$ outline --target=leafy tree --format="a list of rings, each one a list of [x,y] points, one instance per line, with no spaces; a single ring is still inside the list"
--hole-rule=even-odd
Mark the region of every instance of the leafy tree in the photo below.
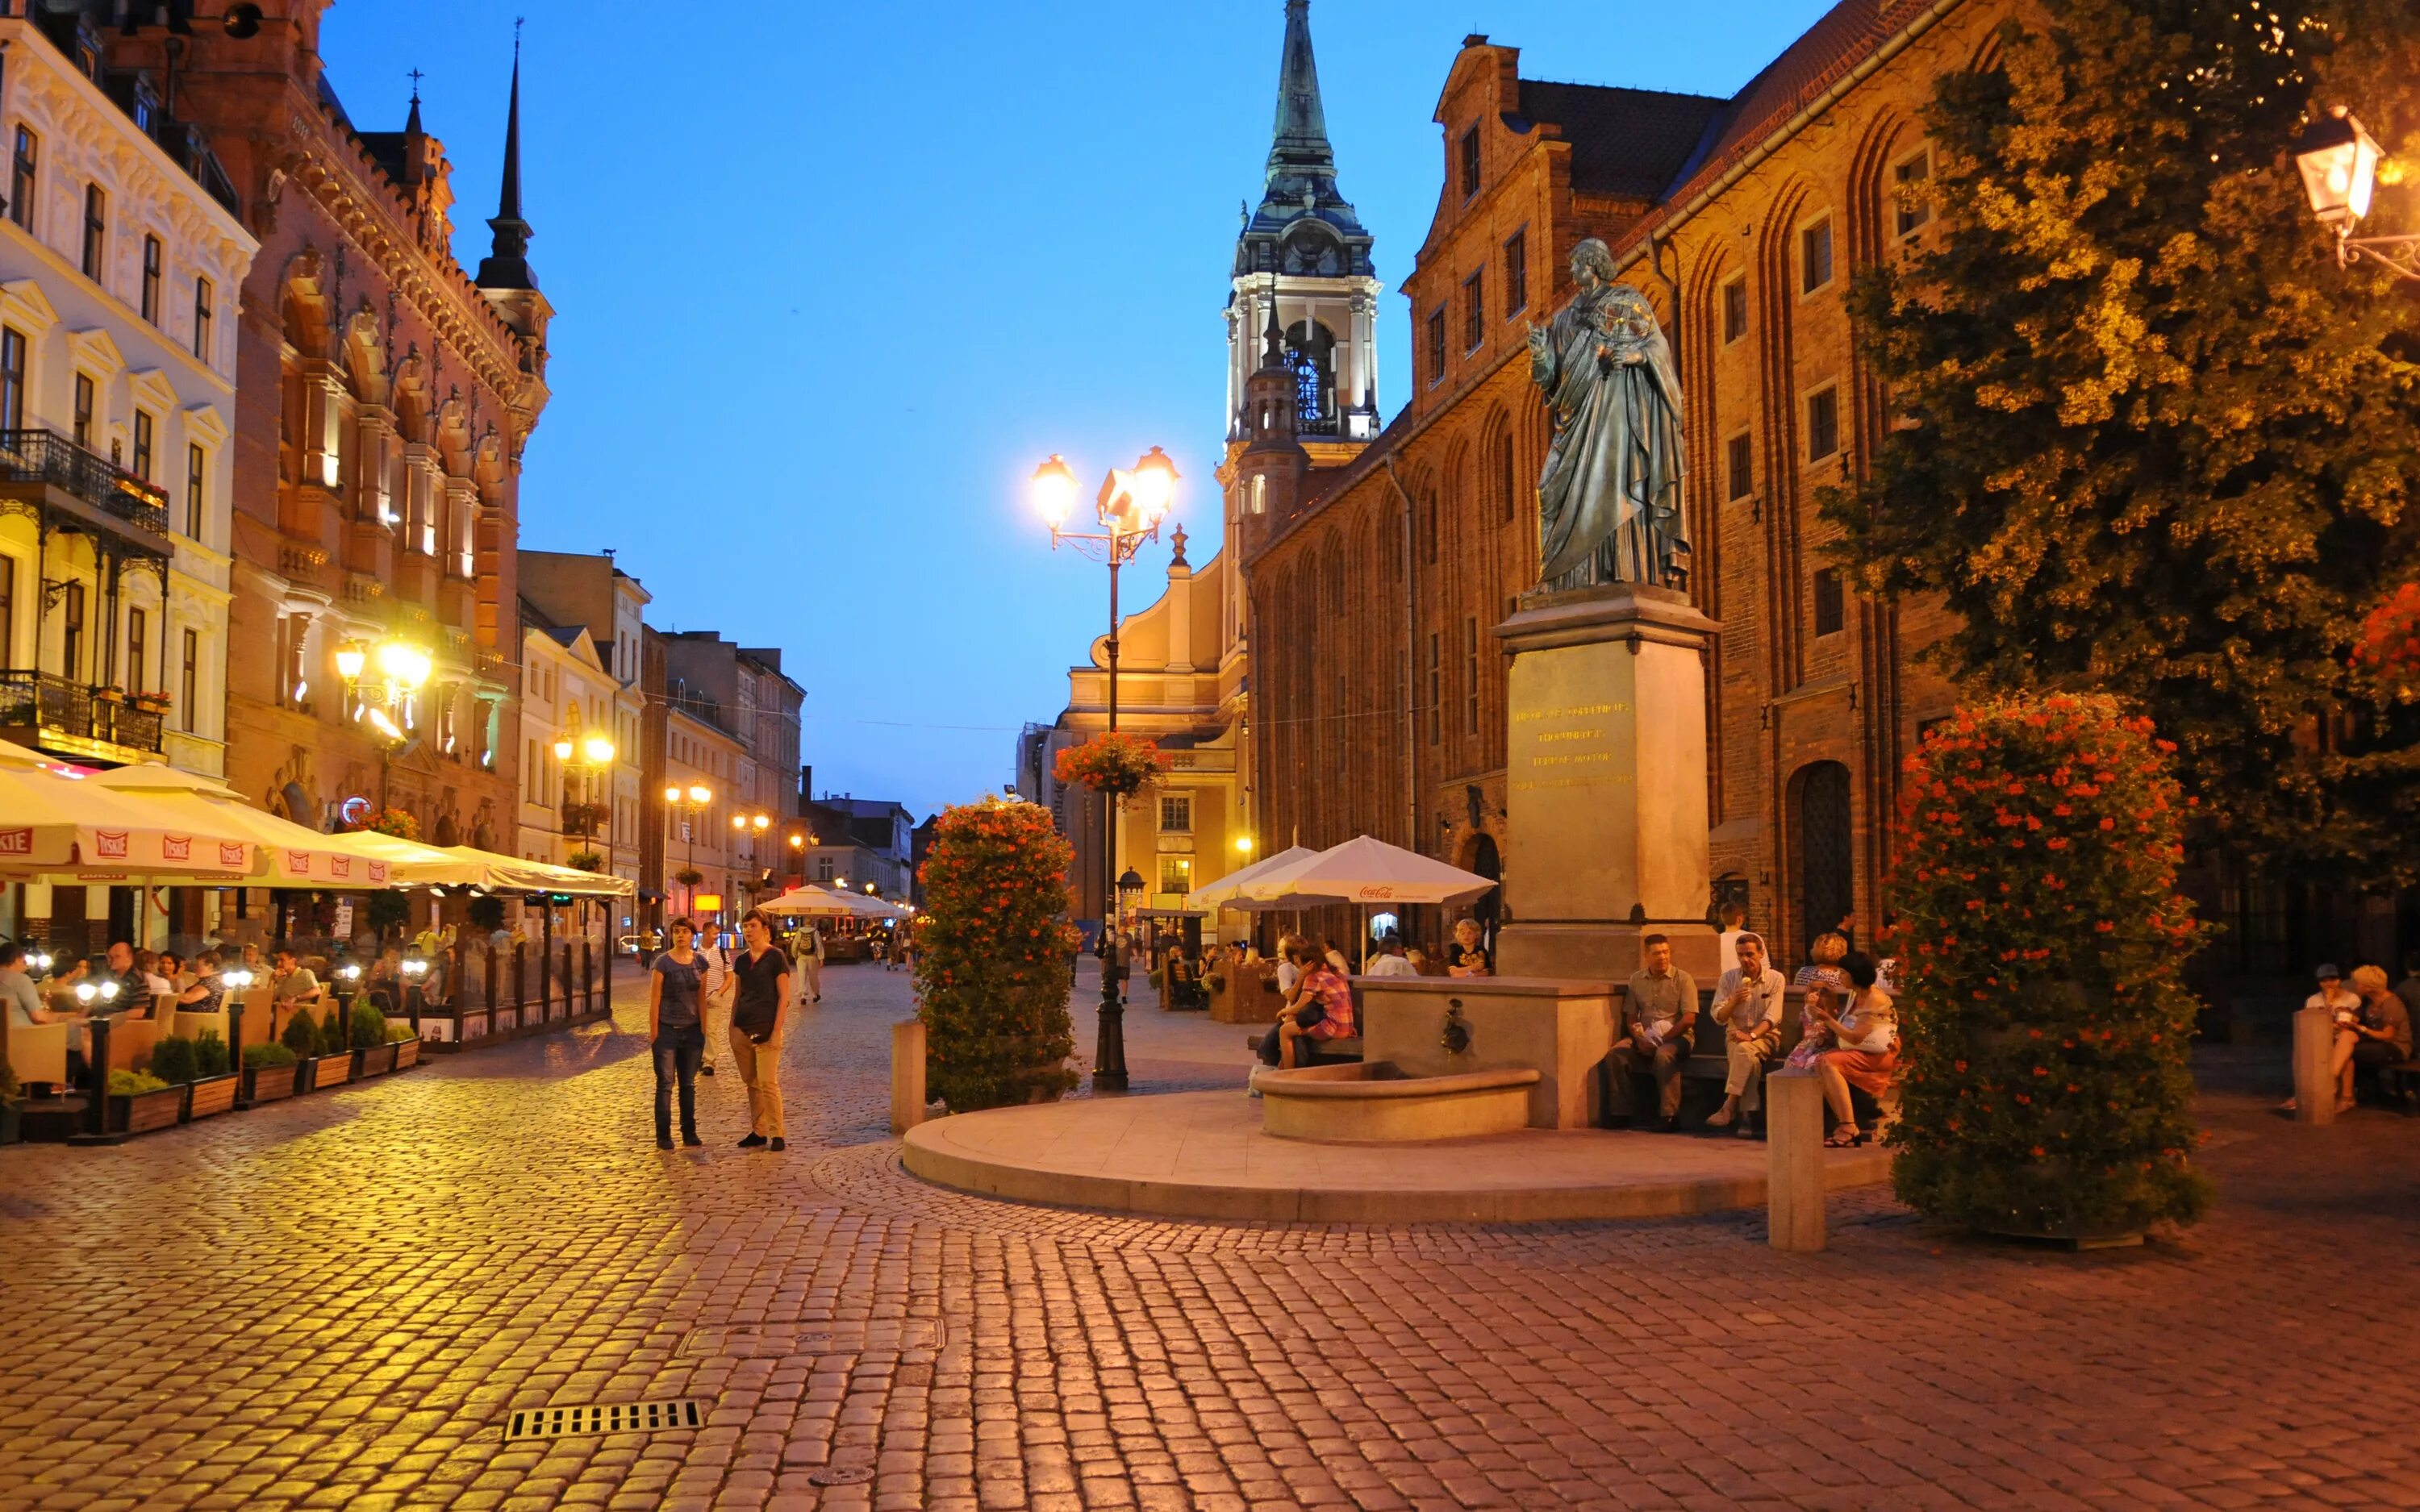
[[[2174,885],[2185,800],[2166,768],[2171,746],[2105,696],[2056,695],[1960,710],[1910,761],[1893,887],[1904,1063],[1893,1173],[1900,1197],[1928,1213],[1986,1229],[2075,1234],[2195,1218],[2208,1203],[2208,1184],[2187,1163],[2195,1143],[2187,1057],[2196,1007],[2179,975],[2202,928]]]
[[[2366,619],[2414,575],[2420,535],[2412,492],[2420,471],[2420,372],[2405,334],[2412,306],[2373,264],[2342,269],[2305,203],[2289,149],[2307,114],[2343,100],[2392,148],[2420,149],[2420,35],[2401,0],[2240,8],[2190,0],[2045,0],[2039,23],[2007,23],[1998,69],[1945,76],[1929,115],[1943,228],[1937,249],[1861,277],[1851,297],[1862,341],[1898,419],[1861,486],[1826,491],[1824,513],[1847,532],[1843,551],[1876,591],[1938,594],[1961,621],[1939,655],[1978,689],[2091,688],[2123,695],[2180,745],[2179,768],[2220,845],[2283,873],[2374,883],[2420,875],[2420,707],[2402,703],[2351,661]],[[2394,228],[2405,193],[2382,190],[2370,230]]]
[[[1063,916],[1071,849],[1038,805],[988,799],[944,810],[936,825],[932,847],[921,871],[928,913],[918,926],[916,973],[920,1017],[926,1026],[930,1090],[954,1112],[1055,1098],[1077,1082],[1067,1063],[1074,1047],[1068,1007],[1077,936]]]

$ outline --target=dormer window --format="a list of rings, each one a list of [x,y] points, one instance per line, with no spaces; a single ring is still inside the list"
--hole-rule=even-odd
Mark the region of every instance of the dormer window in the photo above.
[[[1466,131],[1459,142],[1459,170],[1462,197],[1466,202],[1476,195],[1480,186],[1480,141],[1478,129],[1475,125]]]

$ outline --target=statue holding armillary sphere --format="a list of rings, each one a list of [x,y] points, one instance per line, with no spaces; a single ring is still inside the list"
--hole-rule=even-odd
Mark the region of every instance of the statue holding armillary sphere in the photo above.
[[[1542,586],[1554,590],[1630,581],[1685,591],[1690,559],[1680,496],[1683,459],[1682,395],[1670,351],[1652,305],[1638,289],[1613,281],[1613,261],[1606,244],[1591,237],[1575,248],[1570,265],[1577,293],[1546,327],[1528,329],[1533,379],[1544,393],[1553,417],[1553,437],[1539,485]]]

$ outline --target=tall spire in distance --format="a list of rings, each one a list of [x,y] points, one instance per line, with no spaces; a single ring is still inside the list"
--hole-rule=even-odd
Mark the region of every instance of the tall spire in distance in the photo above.
[[[1271,143],[1266,162],[1263,200],[1248,219],[1239,239],[1234,272],[1239,276],[1277,270],[1338,277],[1370,274],[1370,238],[1338,188],[1335,154],[1327,133],[1310,27],[1310,0],[1285,0],[1283,38]],[[1305,221],[1324,222],[1326,231],[1306,241],[1290,235],[1290,230]],[[1298,249],[1288,257],[1280,257],[1280,247],[1290,244]]]
[[[1298,201],[1305,180],[1324,180],[1332,195],[1336,162],[1327,136],[1309,23],[1309,0],[1287,0],[1280,80],[1273,130],[1273,142],[1267,163],[1267,180],[1272,198],[1279,195],[1281,178],[1292,180],[1283,198]]]
[[[520,21],[517,17],[508,113],[498,214],[488,222],[492,231],[491,253],[480,265],[474,283],[483,288],[535,289],[537,284],[525,257],[532,230],[521,215],[519,127]]]

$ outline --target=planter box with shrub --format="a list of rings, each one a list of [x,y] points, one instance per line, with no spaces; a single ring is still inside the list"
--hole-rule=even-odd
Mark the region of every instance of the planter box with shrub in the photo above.
[[[349,1049],[333,1054],[314,1057],[301,1063],[302,1074],[298,1076],[298,1091],[315,1091],[329,1089],[345,1085],[350,1081],[353,1057]]]
[[[394,1070],[398,1072],[416,1065],[420,1057],[421,1041],[411,1031],[408,1025],[389,1024],[386,1032],[394,1057]]]
[[[383,1043],[378,1046],[355,1048],[351,1053],[351,1077],[356,1080],[390,1073],[396,1069],[396,1048],[392,1043]]]
[[[184,1087],[139,1072],[117,1071],[110,1072],[107,1085],[104,1131],[113,1134],[137,1134],[173,1126],[179,1121],[185,1096]]]
[[[294,1096],[298,1061],[292,1051],[279,1043],[247,1045],[242,1056],[240,1101],[248,1105]]]
[[[232,1072],[213,1077],[199,1078],[189,1085],[185,1116],[189,1121],[229,1111],[236,1106],[241,1078]]]

